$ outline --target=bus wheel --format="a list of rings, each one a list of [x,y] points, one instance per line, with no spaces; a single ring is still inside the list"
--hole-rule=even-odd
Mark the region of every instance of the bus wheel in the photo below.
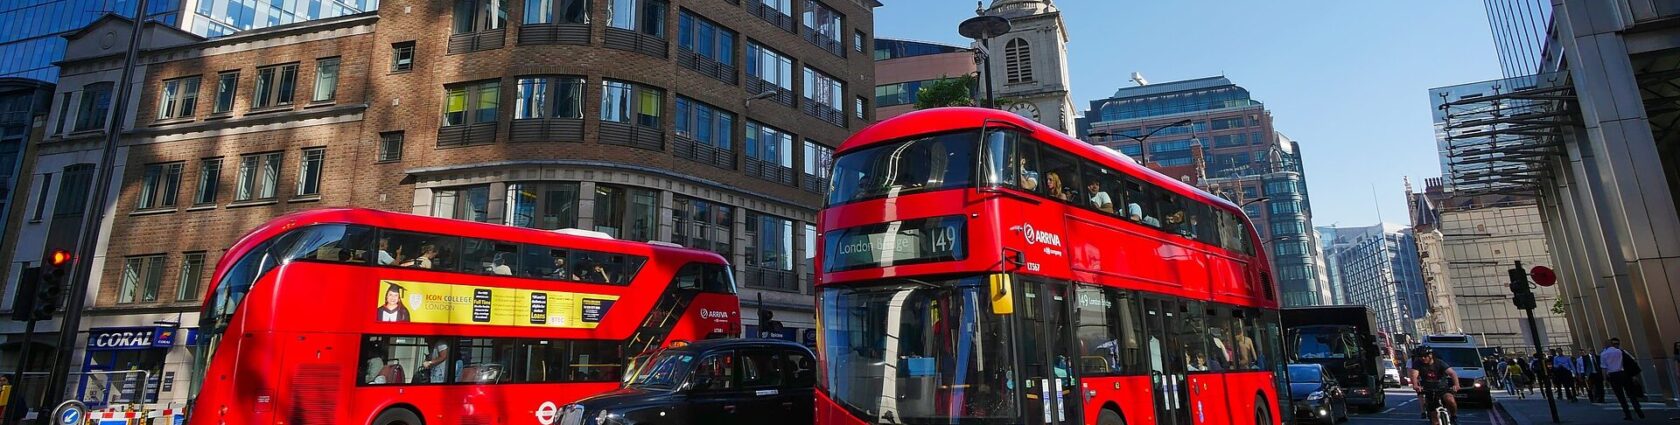
[[[1272,419],[1271,413],[1263,398],[1259,398],[1256,403],[1255,422],[1256,425],[1271,425],[1274,423]]]
[[[392,408],[383,412],[373,421],[373,425],[423,425],[421,418],[414,411],[404,408]]]
[[[1124,425],[1124,422],[1120,414],[1112,410],[1104,408],[1101,412],[1098,419],[1098,425]]]

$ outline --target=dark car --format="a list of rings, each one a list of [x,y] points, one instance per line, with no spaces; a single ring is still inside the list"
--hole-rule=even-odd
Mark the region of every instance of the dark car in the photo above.
[[[815,357],[809,349],[793,342],[770,339],[721,339],[698,342],[682,347],[667,348],[640,358],[620,389],[581,400],[564,408],[560,425],[701,424],[751,425],[756,424],[807,424],[813,421],[813,389],[816,371]]]
[[[1297,419],[1320,421],[1333,424],[1348,419],[1347,402],[1342,390],[1325,370],[1323,366],[1316,364],[1289,364],[1288,369],[1291,395]]]

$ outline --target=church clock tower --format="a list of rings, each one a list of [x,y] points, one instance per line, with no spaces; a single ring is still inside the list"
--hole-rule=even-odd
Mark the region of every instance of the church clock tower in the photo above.
[[[989,40],[988,50],[991,55],[991,66],[983,72],[992,73],[999,108],[1015,113],[1066,133],[1074,132],[1074,107],[1070,95],[1066,48],[1068,39],[1064,23],[1058,10],[1051,0],[993,0],[992,4],[981,13],[1009,19],[1012,26],[1011,32]]]

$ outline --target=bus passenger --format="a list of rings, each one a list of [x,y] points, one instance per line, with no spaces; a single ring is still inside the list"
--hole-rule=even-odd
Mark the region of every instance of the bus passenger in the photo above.
[[[1020,159],[1020,167],[1021,171],[1019,184],[1022,189],[1029,191],[1036,191],[1039,181],[1039,173],[1029,168],[1028,159],[1024,157]]]
[[[1070,200],[1068,195],[1062,185],[1062,181],[1060,175],[1055,172],[1047,172],[1045,178],[1047,191],[1050,197],[1066,201]]]
[[[1102,211],[1108,213],[1114,213],[1114,209],[1111,197],[1107,192],[1101,190],[1100,184],[1094,179],[1091,178],[1087,188],[1091,194],[1090,201],[1093,207],[1097,208]]]
[[[553,262],[554,270],[545,277],[557,279],[574,280],[579,280],[578,275],[567,272],[566,257],[562,254],[553,257],[554,263]]]
[[[494,257],[489,271],[493,274],[498,275],[512,275],[512,270],[508,264],[508,259],[509,253],[503,252],[497,252]]]
[[[389,251],[390,237],[381,237],[378,241],[377,265],[389,265],[395,262],[395,259]]]
[[[428,243],[422,245],[420,249],[421,253],[420,256],[402,264],[403,267],[414,267],[426,269],[431,269],[433,266],[433,260],[438,256],[438,252],[436,246]]]
[[[594,263],[585,269],[587,270],[581,276],[581,281],[596,283],[610,283],[612,280],[608,272],[604,269],[604,265],[598,263]]]

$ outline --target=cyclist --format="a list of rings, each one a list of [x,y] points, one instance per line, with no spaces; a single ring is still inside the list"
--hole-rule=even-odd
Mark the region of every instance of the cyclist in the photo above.
[[[1438,402],[1447,409],[1452,424],[1441,424],[1432,413],[1429,418],[1431,425],[1457,425],[1457,406],[1453,395],[1460,389],[1458,375],[1445,362],[1435,358],[1433,350],[1427,347],[1419,347],[1414,354],[1417,363],[1411,372],[1412,387],[1423,396],[1423,402],[1426,412],[1434,412],[1437,407],[1434,403]]]

